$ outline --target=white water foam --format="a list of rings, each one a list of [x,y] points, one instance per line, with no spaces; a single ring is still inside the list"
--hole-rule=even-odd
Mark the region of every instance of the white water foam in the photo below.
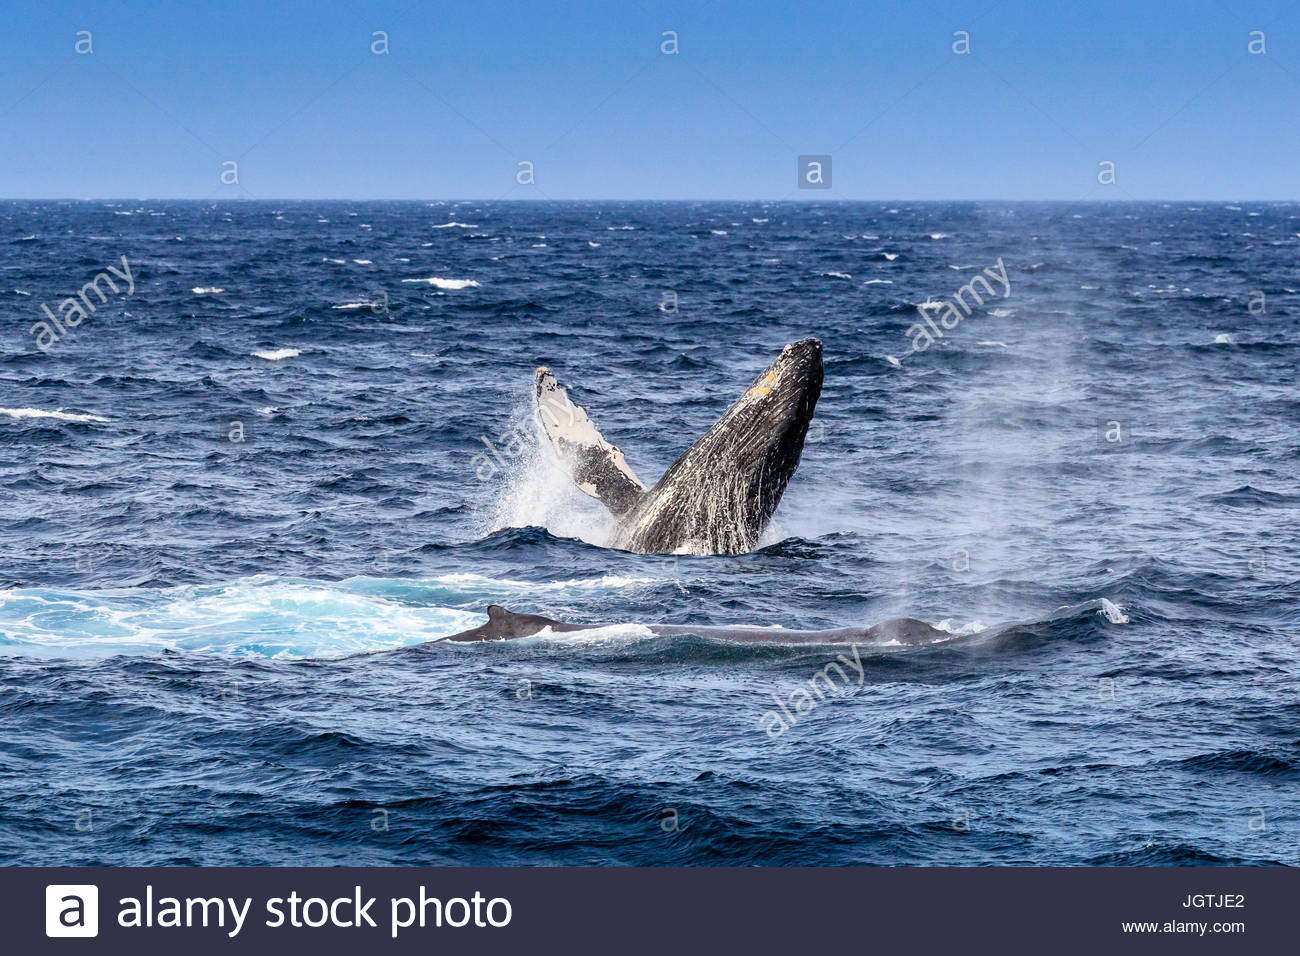
[[[65,412],[60,409],[52,411],[32,408],[6,408],[0,407],[0,413],[16,419],[36,419],[45,418],[77,422],[86,422],[109,423],[109,419],[94,414]]]
[[[292,348],[283,348],[275,350],[256,351],[251,354],[252,356],[266,360],[276,362],[291,358],[297,357],[301,354],[300,350]]]
[[[598,645],[604,646],[628,644],[656,637],[648,625],[624,623],[613,624],[576,631],[567,631],[555,632],[548,627],[528,637],[514,640],[515,644],[546,643],[558,643],[587,646]]]
[[[445,290],[456,290],[481,287],[477,280],[463,279],[451,279],[434,276],[436,277],[404,279],[400,281],[407,283],[424,283]]]
[[[1130,620],[1128,616],[1124,614],[1122,607],[1105,598],[1101,598],[1101,606],[1098,613],[1102,614],[1110,624],[1127,624]]]
[[[545,596],[574,591],[596,595],[656,583],[651,579],[610,576],[535,583],[465,574],[419,579],[353,578],[338,583],[257,575],[218,585],[76,591],[67,589],[35,588],[0,590],[0,654],[79,658],[172,651],[240,657],[270,657],[288,659],[331,658],[422,644],[483,624],[487,603],[545,603]],[[623,625],[594,632],[619,631],[635,631],[638,625]]]

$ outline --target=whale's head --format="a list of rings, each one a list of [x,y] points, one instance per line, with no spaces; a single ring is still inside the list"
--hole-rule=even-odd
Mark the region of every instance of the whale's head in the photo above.
[[[818,339],[808,338],[785,346],[774,362],[758,376],[752,386],[718,423],[732,433],[731,453],[739,470],[756,476],[762,503],[762,520],[766,521],[775,508],[785,487],[798,465],[806,436],[823,384],[822,348]]]
[[[761,373],[732,411],[744,409],[753,413],[775,427],[785,422],[802,420],[806,424],[811,418],[823,381],[822,353],[820,340],[809,338],[786,345],[777,359]]]
[[[823,380],[821,343],[811,337],[788,345],[716,424],[671,466],[634,515],[634,527],[628,543],[633,550],[650,552],[674,549],[674,542],[690,542],[690,548],[700,553],[740,553],[753,549],[798,465]]]

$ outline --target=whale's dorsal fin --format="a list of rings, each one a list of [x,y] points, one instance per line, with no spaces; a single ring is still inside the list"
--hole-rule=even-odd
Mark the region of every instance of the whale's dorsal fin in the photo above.
[[[509,639],[532,635],[546,627],[560,624],[542,616],[515,612],[496,604],[492,604],[487,607],[488,623],[477,630],[481,635],[481,639]]]
[[[452,640],[500,640],[531,636],[547,628],[555,632],[580,630],[590,626],[562,622],[539,615],[515,612],[493,603],[487,608],[488,622],[479,628],[448,638]]]
[[[568,468],[575,483],[583,492],[601,501],[616,515],[621,516],[632,510],[639,502],[646,489],[627,464],[622,452],[602,437],[583,408],[574,404],[547,367],[539,367],[535,374],[535,412],[554,450]]]

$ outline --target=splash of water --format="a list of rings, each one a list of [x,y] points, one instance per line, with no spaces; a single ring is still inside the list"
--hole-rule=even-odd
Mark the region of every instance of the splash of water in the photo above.
[[[515,416],[516,428],[530,436],[523,453],[506,460],[502,473],[492,478],[500,486],[484,525],[487,532],[508,528],[540,527],[559,537],[575,538],[600,547],[609,547],[615,527],[615,518],[603,505],[581,492],[574,484],[566,467],[550,445],[536,416],[526,412],[522,403]]]

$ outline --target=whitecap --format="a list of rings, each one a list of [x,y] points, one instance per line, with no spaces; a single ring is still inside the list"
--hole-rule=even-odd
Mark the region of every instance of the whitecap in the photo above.
[[[863,281],[863,285],[886,284],[893,284],[893,280],[889,280],[875,278]]]
[[[480,286],[479,281],[466,279],[449,279],[435,276],[426,278],[402,279],[403,283],[426,283],[437,288],[445,290],[458,290],[466,288],[476,288]]]
[[[431,227],[435,229],[456,228],[478,228],[477,224],[469,224],[452,221],[439,225],[435,225]]]
[[[94,414],[65,412],[61,409],[52,411],[30,408],[6,408],[0,407],[0,413],[16,419],[34,419],[47,418],[66,421],[108,423],[109,419]]]
[[[899,256],[899,254],[893,253],[883,252],[882,254],[885,259],[889,261],[895,261]]]
[[[901,362],[897,357],[890,355],[886,355],[885,358],[892,366],[897,367],[901,367]]]
[[[352,262],[359,265],[372,265],[374,261],[367,259],[353,259]]]
[[[1218,333],[1215,338],[1213,344],[1222,345],[1234,344],[1234,341],[1230,333]]]
[[[252,356],[269,361],[281,361],[290,358],[298,357],[301,353],[300,350],[291,348],[280,348],[282,349],[257,351],[251,353]]]
[[[1130,620],[1128,616],[1124,614],[1122,607],[1105,598],[1101,598],[1101,606],[1098,612],[1104,616],[1112,624],[1128,624]]]
[[[818,274],[819,276],[839,279],[850,280],[853,278],[851,274],[835,271],[824,272]]]
[[[195,287],[191,289],[192,293],[197,295],[220,294],[225,292],[224,288],[214,287]]]

